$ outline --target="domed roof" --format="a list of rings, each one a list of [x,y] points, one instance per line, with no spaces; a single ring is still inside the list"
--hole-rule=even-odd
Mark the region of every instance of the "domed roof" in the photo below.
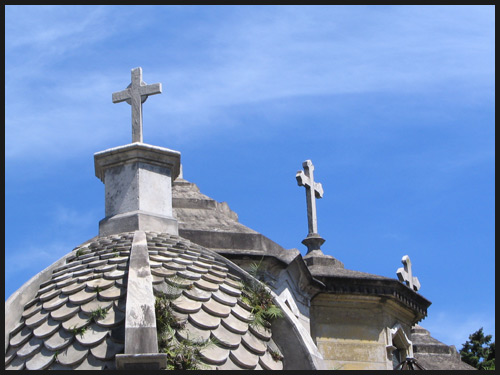
[[[53,269],[51,277],[40,285],[35,297],[25,305],[17,325],[11,331],[6,357],[6,369],[116,369],[115,355],[124,353],[128,274],[134,231],[97,238],[74,249],[64,265]],[[280,350],[273,340],[271,330],[252,323],[252,308],[243,301],[245,275],[239,272],[239,268],[221,256],[178,236],[154,232],[146,232],[147,246],[154,293],[157,297],[166,296],[172,313],[180,324],[172,329],[173,334],[167,338],[173,342],[183,342],[211,341],[200,349],[199,368],[214,369],[283,369]]]

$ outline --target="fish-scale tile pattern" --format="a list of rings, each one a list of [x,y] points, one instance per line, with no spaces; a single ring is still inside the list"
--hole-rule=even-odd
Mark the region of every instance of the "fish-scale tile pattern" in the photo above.
[[[42,283],[35,297],[27,303],[18,324],[11,330],[9,345],[5,358],[5,369],[115,369],[115,355],[124,352],[126,291],[129,258],[133,236],[133,232],[99,238],[74,250],[74,255],[63,265],[54,270],[51,279]],[[282,361],[272,359],[270,348],[277,351],[269,330],[251,325],[251,308],[242,301],[242,284],[239,276],[231,274],[224,263],[217,260],[208,250],[179,237],[161,233],[146,232],[155,294],[164,293],[171,298],[175,316],[186,324],[177,331],[174,340],[207,341],[210,337],[216,342],[201,349],[201,356],[206,369],[283,369]],[[98,311],[105,312],[104,316],[95,316]]]
[[[251,324],[253,319],[250,306],[243,302],[242,297],[243,286],[239,276],[231,274],[225,263],[219,261],[207,250],[202,247],[182,238],[162,233],[146,232],[147,241],[153,279],[153,288],[155,295],[166,294],[170,299],[174,313],[185,322],[184,328],[176,330],[175,340],[207,341],[210,337],[216,342],[201,349],[201,357],[206,368],[227,370],[244,369],[283,369],[282,361],[273,359],[270,353],[271,348],[275,352],[277,348],[272,340],[271,331]]]
[[[5,359],[5,369],[26,369],[31,370],[54,369],[66,370],[73,369],[115,369],[115,355],[124,352],[124,336],[126,281],[130,251],[134,233],[121,233],[123,234],[103,237],[75,249],[65,264],[54,270],[51,278],[41,284],[38,292],[33,300],[26,304],[19,323],[10,333],[9,347]],[[105,316],[94,316],[98,309],[106,312]]]

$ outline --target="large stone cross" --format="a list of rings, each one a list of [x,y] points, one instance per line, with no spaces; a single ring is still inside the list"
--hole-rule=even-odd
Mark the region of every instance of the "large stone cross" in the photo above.
[[[305,186],[306,190],[307,207],[308,225],[308,230],[309,234],[318,233],[317,224],[316,207],[315,198],[322,198],[323,194],[323,189],[321,183],[314,182],[314,174],[313,176],[314,167],[311,160],[307,160],[302,163],[304,171],[298,171],[296,174],[296,179],[299,186]]]
[[[143,142],[142,121],[142,103],[144,103],[149,95],[154,95],[162,92],[162,88],[161,83],[157,83],[148,85],[142,81],[142,67],[131,69],[131,82],[126,89],[112,94],[112,99],[113,103],[118,103],[124,101],[131,105],[132,113],[132,142]]]
[[[420,290],[420,285],[419,281],[417,277],[413,277],[412,272],[411,262],[409,257],[410,256],[406,255],[402,257],[402,262],[404,266],[404,268],[398,268],[397,273],[397,274],[399,281],[404,282],[412,289],[416,291]]]

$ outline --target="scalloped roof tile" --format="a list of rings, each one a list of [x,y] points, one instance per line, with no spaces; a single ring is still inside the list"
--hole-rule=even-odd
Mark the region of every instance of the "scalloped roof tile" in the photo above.
[[[12,331],[6,356],[6,369],[116,369],[115,356],[124,353],[126,296],[129,257],[134,233],[125,233],[104,237],[98,237],[86,244],[74,249],[74,256],[69,257],[66,264],[54,269],[51,278],[41,284],[36,297],[27,303],[18,324]],[[156,295],[165,293],[170,296],[175,316],[186,324],[184,328],[176,330],[174,340],[207,340],[212,337],[217,344],[208,345],[201,350],[203,366],[212,369],[239,369],[280,368],[279,364],[269,362],[270,331],[248,325],[252,319],[250,307],[241,300],[242,286],[240,277],[231,273],[224,263],[218,260],[210,251],[177,236],[172,236],[164,233],[146,232],[147,243],[154,281],[153,290]],[[105,316],[91,318],[91,314],[98,309],[106,310]]]

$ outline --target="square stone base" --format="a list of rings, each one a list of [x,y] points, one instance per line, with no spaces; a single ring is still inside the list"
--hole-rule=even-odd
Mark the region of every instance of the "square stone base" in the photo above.
[[[104,236],[126,232],[137,231],[135,230],[162,232],[174,235],[178,235],[178,223],[176,219],[172,217],[166,217],[142,211],[134,211],[116,215],[102,219],[99,223],[99,235]]]
[[[152,353],[150,354],[117,354],[115,357],[116,365],[117,369],[130,370],[144,369],[145,370],[155,370],[166,369],[167,363],[167,354],[157,353]]]

